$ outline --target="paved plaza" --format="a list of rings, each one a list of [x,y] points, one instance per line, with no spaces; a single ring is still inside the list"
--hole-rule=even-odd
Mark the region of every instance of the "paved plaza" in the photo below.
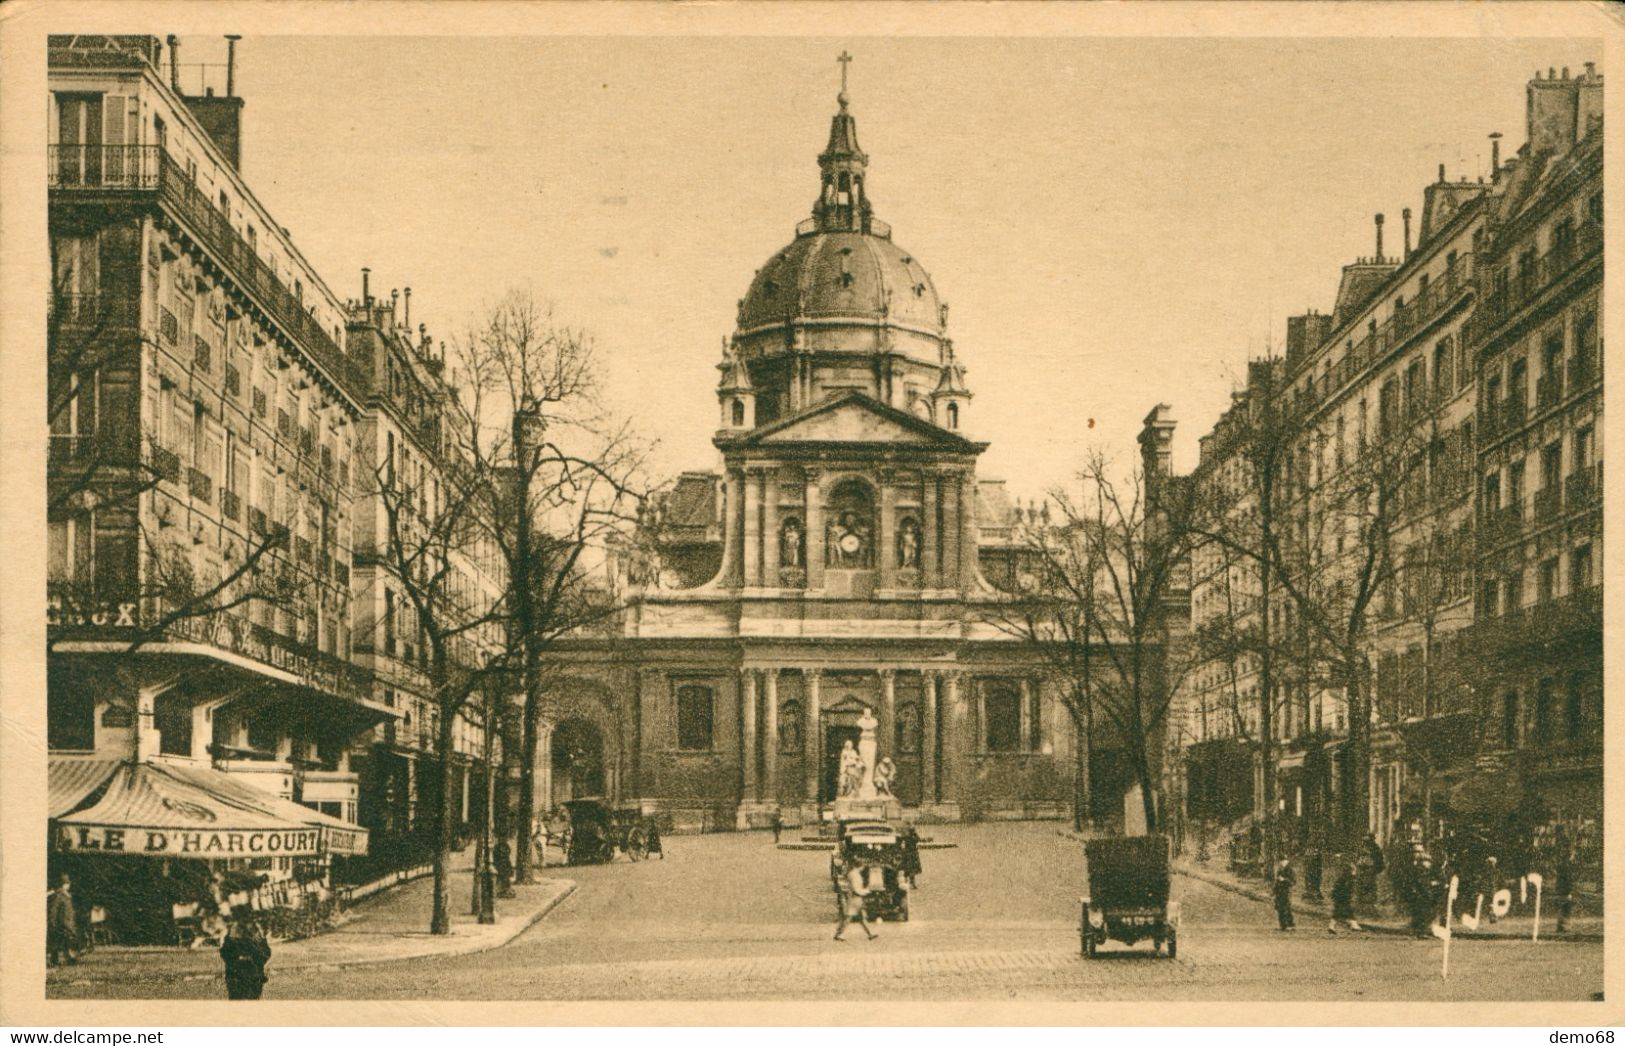
[[[273,957],[266,999],[756,999],[789,998],[957,999],[1424,1000],[1590,999],[1603,987],[1601,943],[1455,940],[1449,981],[1439,978],[1441,943],[1386,935],[1328,936],[1322,923],[1305,916],[1294,934],[1275,932],[1273,911],[1258,902],[1185,875],[1174,881],[1185,914],[1176,961],[1111,946],[1093,963],[1077,955],[1076,912],[1085,877],[1080,845],[1042,822],[932,827],[930,834],[957,847],[928,851],[911,923],[881,925],[879,940],[832,941],[833,912],[825,852],[776,850],[764,833],[671,837],[666,860],[548,871],[574,879],[579,887],[540,922],[506,945],[477,954],[315,971],[279,970]],[[53,983],[52,997],[110,995],[213,998],[224,994],[219,980],[156,975],[149,967],[127,993],[102,984]]]

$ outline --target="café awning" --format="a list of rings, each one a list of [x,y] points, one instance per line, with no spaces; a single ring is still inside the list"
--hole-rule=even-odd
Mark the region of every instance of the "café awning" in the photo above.
[[[344,856],[364,855],[367,851],[368,833],[366,828],[303,805],[282,798],[239,780],[232,774],[209,768],[170,765],[164,768],[168,773],[196,787],[208,789],[236,805],[257,809],[277,818],[318,828],[323,832],[323,851]]]
[[[98,801],[84,810],[56,815],[58,844],[63,850],[114,852],[146,856],[221,859],[271,856],[362,855],[367,852],[368,834],[365,828],[263,791],[212,768],[162,763],[120,764],[107,764],[111,781]],[[70,779],[77,785],[89,772],[52,769],[52,810],[56,812],[58,795],[67,800]],[[65,808],[72,811],[100,782]]]
[[[69,758],[53,758],[48,762],[48,817],[57,818],[74,810],[100,789],[120,766],[120,760]]]
[[[228,799],[216,789],[200,787],[174,772],[175,767],[154,763],[120,765],[102,797],[90,807],[57,818],[57,844],[62,850],[165,858],[238,859],[273,856],[294,857],[313,856],[321,852],[322,832],[318,826],[284,818]]]

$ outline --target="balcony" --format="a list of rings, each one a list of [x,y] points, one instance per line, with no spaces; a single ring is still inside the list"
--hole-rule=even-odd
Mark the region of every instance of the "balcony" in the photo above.
[[[153,470],[160,478],[169,482],[179,484],[181,468],[179,456],[173,452],[157,446],[151,448],[151,466]]]
[[[177,343],[179,336],[178,321],[176,317],[167,307],[159,306],[159,329],[162,340],[169,345],[173,345]]]
[[[1561,512],[1562,503],[1561,496],[1561,489],[1554,480],[1552,486],[1541,489],[1534,496],[1534,518],[1537,523],[1548,523],[1557,519]]]
[[[233,396],[240,396],[241,383],[240,374],[235,366],[228,364],[225,369],[224,376],[224,389],[227,394]]]
[[[236,521],[241,520],[241,501],[239,495],[229,490],[221,490],[221,504],[222,514],[228,519]]]
[[[206,373],[211,370],[212,358],[212,347],[201,335],[193,334],[194,364],[198,370]]]
[[[1486,337],[1501,321],[1509,318],[1523,306],[1579,265],[1601,251],[1604,242],[1601,224],[1587,221],[1579,224],[1571,238],[1553,243],[1546,253],[1520,266],[1517,276],[1483,297],[1474,324],[1475,340]]]
[[[1600,462],[1580,469],[1568,476],[1566,480],[1566,499],[1571,509],[1576,509],[1590,504],[1600,499],[1601,489],[1601,475]]]
[[[158,148],[153,146],[110,145],[52,145],[48,151],[48,186],[54,189],[123,189],[150,190],[158,187],[160,177]]]
[[[358,373],[331,336],[291,292],[190,179],[182,168],[160,146],[56,146],[49,147],[49,184],[52,190],[71,192],[139,191],[152,194],[155,200],[179,218],[198,242],[220,261],[232,279],[323,371],[347,391],[361,388]],[[173,343],[175,336],[173,315],[166,321],[160,313],[161,330]]]
[[[212,502],[213,486],[212,479],[205,473],[195,468],[187,469],[188,487],[191,497],[199,501]]]

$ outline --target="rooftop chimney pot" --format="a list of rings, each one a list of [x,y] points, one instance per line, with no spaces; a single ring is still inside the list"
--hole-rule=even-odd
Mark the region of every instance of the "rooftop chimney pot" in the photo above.
[[[1375,216],[1375,256],[1374,261],[1380,264],[1383,260],[1383,253],[1382,238],[1384,219],[1384,215],[1378,212]]]
[[[1500,165],[1500,140],[1502,136],[1501,132],[1492,132],[1489,136],[1492,145],[1491,168],[1491,173],[1492,177],[1498,173]]]
[[[363,293],[362,297],[363,305],[370,306],[371,302],[371,298],[369,286],[370,282],[370,268],[364,266],[361,271],[363,279]]]
[[[178,36],[171,34],[166,37],[166,41],[170,49],[170,70],[172,90],[179,94],[180,90],[178,70]]]
[[[1412,213],[1411,208],[1407,207],[1402,209],[1403,231],[1403,251],[1402,260],[1408,257],[1411,252],[1411,221]]]
[[[226,34],[225,38],[228,43],[227,80],[226,91],[227,97],[234,97],[235,48],[237,40],[241,39],[240,34]]]

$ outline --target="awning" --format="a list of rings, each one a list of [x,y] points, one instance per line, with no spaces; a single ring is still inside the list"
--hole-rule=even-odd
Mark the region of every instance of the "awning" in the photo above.
[[[153,763],[120,765],[102,798],[89,808],[58,818],[57,844],[64,851],[117,853],[123,855],[209,859],[239,859],[270,856],[314,856],[322,851],[322,831],[318,826],[283,818],[225,797],[216,789],[200,787],[175,774],[174,767]]]
[[[59,758],[50,758],[48,765],[48,817],[57,818],[72,811],[103,786],[120,766],[120,760]]]
[[[232,774],[209,768],[190,767],[181,765],[165,765],[164,770],[173,776],[196,787],[212,791],[235,805],[256,809],[281,819],[318,828],[323,832],[323,851],[348,856],[363,855],[367,853],[368,832],[366,828],[303,805],[282,798],[239,780]]]

